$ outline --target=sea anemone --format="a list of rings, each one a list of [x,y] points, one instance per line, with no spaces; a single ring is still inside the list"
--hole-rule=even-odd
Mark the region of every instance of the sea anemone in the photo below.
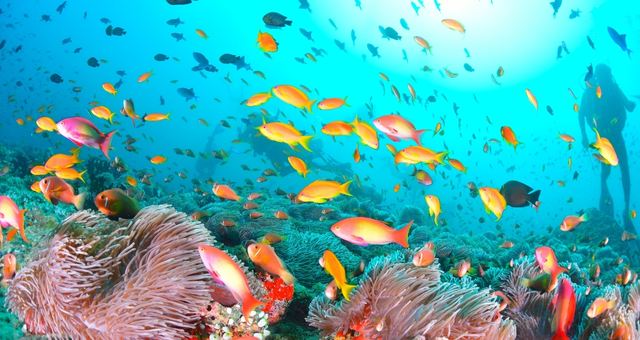
[[[440,282],[441,272],[437,261],[427,267],[416,267],[409,263],[390,263],[386,261],[379,261],[365,276],[357,289],[352,295],[350,301],[335,305],[323,296],[314,299],[311,305],[307,321],[327,335],[360,333],[364,338],[383,339],[400,339],[422,337],[435,338],[439,337],[456,338],[515,339],[516,333],[515,325],[509,320],[503,320],[499,312],[499,306],[494,297],[485,290],[480,291],[476,288],[463,288],[455,284]]]
[[[24,320],[28,331],[53,337],[93,339],[138,338],[184,338],[199,318],[199,308],[210,300],[211,278],[202,264],[196,249],[198,244],[214,242],[212,238],[201,224],[167,206],[151,206],[144,209],[131,221],[109,221],[102,215],[87,211],[79,211],[64,221],[46,247],[36,255],[34,260],[19,272],[8,288],[7,301],[10,310]]]

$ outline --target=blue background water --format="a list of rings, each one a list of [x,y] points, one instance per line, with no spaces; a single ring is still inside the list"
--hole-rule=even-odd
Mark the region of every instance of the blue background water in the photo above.
[[[417,16],[409,1],[362,1],[362,10],[351,1],[310,1],[311,12],[300,8],[298,1],[198,1],[186,6],[170,6],[164,1],[69,1],[62,14],[55,13],[58,1],[14,1],[1,3],[0,38],[8,41],[0,53],[1,142],[12,144],[29,144],[66,153],[72,144],[54,133],[48,139],[34,133],[34,122],[18,127],[15,118],[38,117],[37,108],[53,104],[50,116],[56,120],[75,115],[90,117],[103,130],[119,129],[111,155],[120,157],[134,169],[156,168],[158,182],[165,175],[185,170],[191,177],[166,186],[171,190],[190,186],[189,179],[199,176],[241,185],[245,178],[254,179],[261,173],[239,170],[242,163],[262,170],[270,166],[263,158],[253,156],[246,143],[231,144],[244,124],[239,119],[259,110],[239,104],[253,94],[280,84],[304,85],[314,90],[313,99],[348,96],[349,107],[306,115],[274,98],[263,107],[273,114],[280,111],[301,130],[313,134],[312,125],[318,130],[312,147],[334,157],[340,162],[350,162],[358,137],[339,137],[336,142],[318,131],[323,123],[339,119],[352,121],[356,114],[370,122],[364,104],[373,101],[375,117],[397,111],[421,128],[432,129],[442,116],[444,135],[432,137],[428,132],[422,139],[425,146],[441,151],[447,145],[451,156],[462,161],[470,170],[464,175],[446,166],[438,169],[432,186],[425,188],[409,177],[413,168],[401,165],[396,170],[384,144],[391,142],[382,136],[379,151],[359,146],[368,161],[351,165],[362,181],[383,193],[391,211],[410,204],[426,209],[423,194],[438,194],[447,223],[463,231],[476,229],[478,218],[485,215],[479,198],[469,198],[466,182],[473,181],[480,186],[500,187],[507,179],[518,179],[542,191],[542,206],[537,214],[533,209],[507,209],[502,223],[508,226],[518,223],[531,231],[558,226],[564,216],[598,204],[600,164],[581,147],[577,116],[568,87],[580,96],[585,86],[583,80],[588,64],[610,63],[616,80],[628,97],[638,101],[640,64],[635,53],[629,57],[608,37],[607,25],[626,35],[630,50],[640,51],[640,5],[627,1],[564,1],[555,19],[548,1],[442,1],[441,13],[427,0]],[[111,127],[87,113],[93,100],[118,112],[124,98],[134,98],[138,113],[171,112],[171,120],[132,128],[129,119],[116,112],[117,126]],[[215,134],[215,150],[223,149],[230,153],[230,160],[209,174],[196,174],[195,159],[174,155],[173,148],[188,148],[201,152],[210,134]],[[638,167],[639,123],[637,110],[629,115],[625,132],[632,174],[632,208],[638,206]],[[410,82],[423,100],[437,91],[437,102],[427,105],[398,103],[387,86],[383,93],[378,73],[383,71],[403,94]],[[298,191],[311,179],[334,178],[333,173],[313,172],[306,181],[293,173],[258,184],[258,188]],[[264,72],[266,79],[217,61],[223,52],[244,56],[252,68]],[[268,58],[256,46],[257,31],[269,31],[279,43],[279,51]],[[292,26],[277,30],[265,28],[261,16],[270,11],[281,12],[294,22]],[[192,71],[194,51],[203,53],[220,71],[203,75]],[[500,125],[510,125],[523,143],[515,153],[500,137]],[[614,170],[609,182],[619,217],[622,204],[619,169]],[[102,82],[118,82],[117,70],[127,71],[119,94],[113,97],[101,89]],[[326,49],[327,55],[301,65],[293,57],[303,57],[313,47]],[[102,17],[127,30],[125,37],[106,36]],[[465,35],[449,30],[439,22],[444,18],[455,18],[467,27]],[[399,41],[382,40],[378,25],[394,27],[403,38]],[[426,38],[433,47],[433,54],[425,55],[413,40],[415,34]],[[138,139],[138,153],[125,152],[122,142],[128,133]],[[177,87],[193,88],[199,100],[187,102],[177,94]],[[153,168],[146,158],[159,154],[169,157],[166,164]],[[524,89],[531,88],[541,105],[537,112],[528,101]],[[578,139],[571,151],[557,135],[565,132]],[[499,87],[490,78],[500,65],[506,70]],[[570,53],[556,60],[556,48],[565,40]],[[500,140],[488,154],[481,150],[490,137]],[[88,57],[107,60],[98,69],[87,66]],[[378,45],[381,58],[372,58],[365,44]],[[153,70],[149,83],[136,83],[138,75]],[[444,67],[460,74],[456,79],[446,78],[441,72]],[[49,79],[52,72],[63,76],[64,84],[53,84]],[[177,59],[157,62],[152,57],[160,52]],[[180,17],[185,23],[176,28],[166,24],[167,20]],[[312,30],[315,42],[307,41],[298,29]],[[393,193],[392,186],[405,180],[409,187]],[[169,35],[173,32],[182,32],[187,40],[178,42]],[[582,10],[579,18],[569,19],[570,9]],[[198,27],[210,36],[204,40],[194,33]],[[346,52],[336,48],[335,39],[346,43]],[[229,121],[231,129],[218,126],[221,118]],[[87,149],[81,153],[100,157],[99,151]],[[400,18],[406,19],[411,31],[401,28]],[[314,155],[300,151],[295,154],[307,160]],[[465,72],[463,63],[471,64],[476,72]],[[41,21],[42,14],[52,15],[50,23]],[[592,51],[587,42],[588,34],[597,48]],[[199,117],[208,120],[209,128],[197,122]],[[453,112],[453,102],[461,108],[457,117]],[[553,117],[545,111],[547,104],[554,108]],[[570,180],[575,170],[581,173],[577,181]],[[74,85],[83,88],[80,93],[71,92]],[[572,170],[566,165],[569,155],[573,160]],[[408,62],[402,59],[402,49],[407,50]],[[352,28],[356,34],[355,45],[350,38]],[[557,186],[556,180],[566,181],[566,187]],[[167,103],[161,107],[158,97],[163,96]],[[72,38],[72,43],[62,45],[64,38]],[[399,142],[398,149],[414,142]],[[421,71],[426,64],[434,71]],[[588,131],[590,142],[596,138]],[[22,51],[12,52],[20,44]]]

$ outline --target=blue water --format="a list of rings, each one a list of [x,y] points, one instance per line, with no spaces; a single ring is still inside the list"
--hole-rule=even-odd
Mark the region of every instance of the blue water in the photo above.
[[[571,106],[580,102],[587,65],[605,62],[611,66],[616,82],[630,99],[638,102],[640,65],[634,52],[629,57],[609,38],[608,25],[627,35],[629,50],[640,51],[640,4],[616,1],[564,1],[555,18],[548,1],[441,1],[440,13],[429,0],[415,14],[410,1],[383,2],[363,0],[359,10],[352,1],[310,1],[311,10],[299,9],[298,1],[196,1],[186,6],[170,6],[164,1],[128,1],[88,2],[69,0],[61,14],[54,12],[59,3],[48,1],[4,2],[2,6],[0,40],[7,40],[1,54],[2,143],[32,145],[55,152],[67,152],[73,145],[55,133],[46,138],[34,132],[34,121],[19,127],[14,119],[47,115],[56,120],[75,115],[90,117],[103,131],[118,130],[111,153],[136,170],[157,172],[156,180],[183,170],[190,176],[167,184],[157,183],[169,192],[191,187],[191,178],[237,183],[256,179],[262,170],[272,167],[267,156],[253,153],[248,143],[231,143],[247,125],[240,120],[260,110],[240,104],[250,96],[279,84],[304,85],[311,89],[310,98],[348,97],[349,108],[305,114],[273,97],[263,108],[306,133],[315,135],[311,154],[301,150],[293,154],[308,159],[325,155],[350,165],[362,183],[383,194],[389,212],[410,204],[425,209],[423,194],[438,194],[447,223],[462,232],[490,226],[477,224],[478,217],[485,216],[480,199],[468,196],[467,182],[499,188],[508,179],[518,179],[542,191],[540,211],[532,209],[507,209],[501,223],[541,231],[547,226],[556,227],[566,215],[598,204],[600,163],[581,146],[577,115]],[[395,166],[384,145],[392,142],[381,135],[379,151],[359,146],[367,161],[356,164],[351,159],[358,137],[338,137],[335,141],[319,132],[322,124],[334,120],[352,121],[356,115],[371,123],[374,117],[398,111],[421,129],[431,129],[442,119],[444,135],[424,134],[423,145],[436,150],[448,149],[451,157],[461,160],[468,168],[466,175],[446,166],[432,173],[434,184],[426,188],[410,177],[412,166]],[[638,207],[638,111],[628,114],[625,136],[631,167],[631,207]],[[272,179],[256,186],[296,192],[312,179],[339,179],[339,174],[313,170],[306,180],[293,173]],[[124,98],[134,98],[138,113],[171,112],[171,120],[133,128],[129,119],[117,113]],[[174,147],[201,152],[224,149],[230,155],[227,162],[214,161],[206,173],[196,171],[196,159],[174,154]],[[249,71],[220,63],[217,58],[225,52],[245,57],[247,63],[267,76],[264,80]],[[258,31],[270,32],[279,43],[279,51],[269,58],[255,45]],[[116,111],[116,125],[111,126],[88,113],[93,100]],[[266,29],[261,17],[273,10],[293,20],[293,25],[280,29]],[[194,73],[192,52],[201,52],[220,70],[216,73]],[[407,83],[412,84],[423,104],[399,102],[390,94],[390,83],[407,95]],[[619,221],[622,207],[619,170],[615,168],[609,181]],[[502,124],[512,127],[522,144],[516,151],[499,136]],[[106,36],[102,17],[127,30],[124,36]],[[465,25],[465,35],[449,30],[439,22],[445,18],[455,18]],[[377,26],[392,26],[402,37],[401,41],[384,40]],[[433,47],[432,54],[426,55],[413,40],[414,35],[425,37]],[[180,87],[193,88],[199,99],[186,102],[175,90]],[[117,97],[101,90],[102,82],[115,83],[123,79]],[[137,153],[127,152],[122,143],[128,134],[138,139]],[[304,57],[314,46],[328,52],[314,63]],[[578,140],[570,151],[557,133],[568,133]],[[541,105],[537,112],[528,101],[524,89],[531,89]],[[169,162],[152,167],[147,157],[164,154]],[[500,65],[506,70],[498,86],[490,79]],[[556,49],[564,40],[570,53],[557,60]],[[138,85],[136,78],[146,71],[154,71],[149,81]],[[378,47],[381,58],[373,58],[365,46],[370,43]],[[90,56],[104,61],[95,69],[86,64]],[[482,149],[487,139],[499,139],[486,154]],[[166,21],[178,17],[185,23],[177,27],[167,25]],[[460,75],[453,80],[442,74],[444,67]],[[65,80],[57,85],[48,79],[55,72]],[[311,30],[314,43],[302,36],[299,29]],[[186,41],[177,41],[169,35],[175,31],[184,34]],[[159,52],[171,58],[160,63],[152,58]],[[81,154],[100,157],[99,150],[85,149]],[[379,72],[385,73],[391,80],[382,87]],[[204,29],[209,39],[198,37],[194,29]],[[571,9],[580,9],[580,17],[569,19]],[[374,104],[373,116],[367,113],[365,102]],[[51,112],[36,113],[42,105],[52,107]],[[424,105],[427,96],[435,95],[438,101]],[[396,183],[407,183],[395,194],[392,189]],[[260,171],[241,171],[242,163]],[[339,50],[334,40],[345,43],[346,51]],[[395,144],[398,149],[414,143],[406,141]],[[43,14],[52,16],[49,23],[40,19]],[[221,127],[220,120],[228,120],[230,128]],[[595,140],[594,132],[586,131],[590,142]],[[400,19],[404,19],[411,30],[402,28]],[[203,147],[211,135],[213,147]],[[123,78],[115,74],[118,69],[127,72]],[[474,72],[465,71],[464,64],[472,65]],[[547,114],[546,105],[553,107],[554,115]],[[588,45],[587,35],[595,44],[595,50]],[[567,166],[568,156],[574,161],[571,170]],[[261,143],[277,145],[261,136]],[[198,122],[199,117],[210,123],[208,127]],[[295,57],[305,58],[305,65],[295,61]],[[351,40],[351,30],[355,30],[355,44]],[[579,172],[578,180],[571,180],[575,171]],[[454,102],[459,108],[457,116],[453,111]],[[421,71],[427,64],[433,71]],[[569,88],[579,97],[572,99]],[[160,106],[160,95],[167,102]]]

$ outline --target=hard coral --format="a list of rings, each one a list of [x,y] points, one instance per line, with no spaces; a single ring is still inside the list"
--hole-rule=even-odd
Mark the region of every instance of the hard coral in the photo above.
[[[212,239],[202,225],[167,206],[152,206],[144,209],[131,221],[111,222],[101,215],[81,210],[65,220],[46,248],[39,253],[34,260],[18,273],[9,287],[7,299],[9,308],[25,322],[30,332],[64,338],[103,339],[126,338],[180,338],[188,336],[188,331],[199,318],[198,308],[209,300],[211,278],[202,264],[196,249],[198,243],[212,243]]]

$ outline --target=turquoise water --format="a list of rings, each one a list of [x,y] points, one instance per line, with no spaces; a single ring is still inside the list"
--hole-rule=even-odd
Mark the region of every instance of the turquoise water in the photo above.
[[[197,1],[184,5],[170,5],[165,1],[129,1],[85,2],[69,0],[58,14],[59,3],[48,1],[6,2],[0,5],[0,41],[7,41],[0,53],[1,144],[9,150],[31,148],[33,157],[23,173],[10,173],[24,180],[24,191],[38,178],[27,171],[56,153],[67,153],[74,145],[57,133],[36,133],[35,120],[43,115],[58,121],[75,115],[90,119],[103,132],[117,130],[109,156],[125,163],[129,171],[117,174],[110,187],[98,188],[75,181],[73,187],[94,197],[99,191],[118,187],[146,192],[137,196],[144,205],[169,202],[172,195],[201,189],[209,195],[177,209],[189,214],[216,201],[210,195],[213,182],[228,184],[244,196],[256,191],[276,197],[276,189],[295,194],[313,180],[354,180],[352,191],[356,200],[385,213],[396,229],[408,221],[400,219],[401,211],[410,205],[418,208],[424,220],[412,235],[437,233],[424,200],[425,194],[438,195],[447,231],[459,235],[476,235],[500,229],[500,239],[522,244],[530,232],[545,238],[558,228],[566,216],[599,206],[601,164],[592,154],[598,151],[583,147],[575,104],[581,105],[588,67],[604,63],[610,66],[616,83],[631,103],[640,101],[637,54],[640,49],[640,4],[618,1],[563,1],[555,17],[548,1],[355,1],[309,1],[309,9],[301,8],[299,1]],[[398,150],[416,144],[412,140],[393,142],[379,131],[380,145],[377,151],[362,144],[356,135],[331,137],[319,131],[324,124],[337,120],[351,122],[357,117],[373,126],[373,119],[398,112],[420,129],[433,130],[440,121],[441,133],[426,132],[421,139],[423,145],[462,162],[468,170],[463,173],[446,164],[429,171],[434,183],[426,187],[411,176],[414,166],[395,164],[385,145],[392,144]],[[499,189],[508,180],[517,180],[542,191],[540,209],[507,207],[499,222],[485,213],[481,199],[469,194],[468,183]],[[247,107],[243,102],[253,95],[284,84],[308,88],[309,99],[345,98],[348,105],[334,110],[305,112],[274,97],[261,107]],[[628,153],[630,174],[630,210],[640,209],[638,151],[640,122],[637,109],[628,113],[623,133]],[[313,135],[310,153],[260,136],[257,129],[264,111],[268,121],[290,122],[305,135]],[[608,182],[613,203],[613,219],[621,226],[627,217],[619,167],[614,165]],[[169,113],[169,120],[131,124],[131,120],[119,112],[126,98],[134,99],[137,114]],[[278,41],[278,52],[265,54],[256,43],[258,32],[268,32]],[[262,18],[268,11],[284,14],[293,24],[280,28],[267,28]],[[289,154],[305,159],[311,171],[306,179],[296,174],[285,160]],[[105,105],[115,113],[113,125],[88,112],[94,105]],[[194,51],[203,54],[218,72],[195,71]],[[511,126],[521,144],[516,150],[501,137],[500,127]],[[244,57],[250,69],[222,63],[219,58],[226,53]],[[618,46],[607,31],[608,26],[625,35],[629,55]],[[152,173],[152,184],[133,188],[124,182],[127,174],[139,180]],[[383,39],[378,26],[391,27],[402,37],[398,40]],[[447,28],[440,21],[450,18],[459,21],[465,28],[464,34]],[[104,158],[99,150],[82,147],[81,159]],[[114,97],[101,89],[103,82],[122,83]],[[293,204],[284,200],[270,203],[269,218],[275,208],[287,211]],[[109,36],[104,32],[107,26],[122,27],[127,34]],[[197,98],[185,101],[177,88],[193,89]],[[432,47],[428,54],[414,40],[415,35],[426,39]],[[278,175],[257,183],[264,169],[275,169]],[[528,99],[524,89],[530,89],[539,102],[537,110]],[[561,132],[576,138],[571,148],[558,136]],[[166,157],[166,163],[154,166],[148,159],[158,155]],[[127,135],[136,139],[134,152],[126,149]],[[193,150],[195,157],[176,154],[175,148]],[[151,70],[152,74],[147,82],[137,83],[138,76]],[[596,142],[595,133],[586,126],[587,143]],[[393,84],[406,99],[397,100],[390,89]],[[380,58],[372,56],[366,44],[377,46]],[[357,164],[352,157],[357,145],[363,159]],[[229,154],[223,161],[212,156],[212,150]],[[414,88],[418,99],[410,100],[407,84]],[[178,17],[182,23],[175,27],[166,22]],[[87,65],[91,57],[98,59],[98,68]],[[358,215],[358,210],[342,213],[341,218]],[[49,79],[55,73],[63,78],[60,84]],[[177,42],[172,33],[184,34],[184,40]],[[207,39],[196,34],[196,28],[205,31]],[[566,48],[558,59],[558,48],[564,43]],[[312,42],[300,32],[311,31]],[[597,126],[620,124],[605,120]],[[49,205],[44,199],[29,204]],[[579,16],[570,19],[573,10],[580,10]],[[153,59],[161,52],[168,60]],[[637,269],[637,257],[629,264]],[[505,75],[495,73],[502,66]],[[629,224],[626,231],[637,233]],[[542,244],[526,244],[532,249]],[[458,74],[448,77],[445,70]],[[235,211],[241,207],[223,207]]]

